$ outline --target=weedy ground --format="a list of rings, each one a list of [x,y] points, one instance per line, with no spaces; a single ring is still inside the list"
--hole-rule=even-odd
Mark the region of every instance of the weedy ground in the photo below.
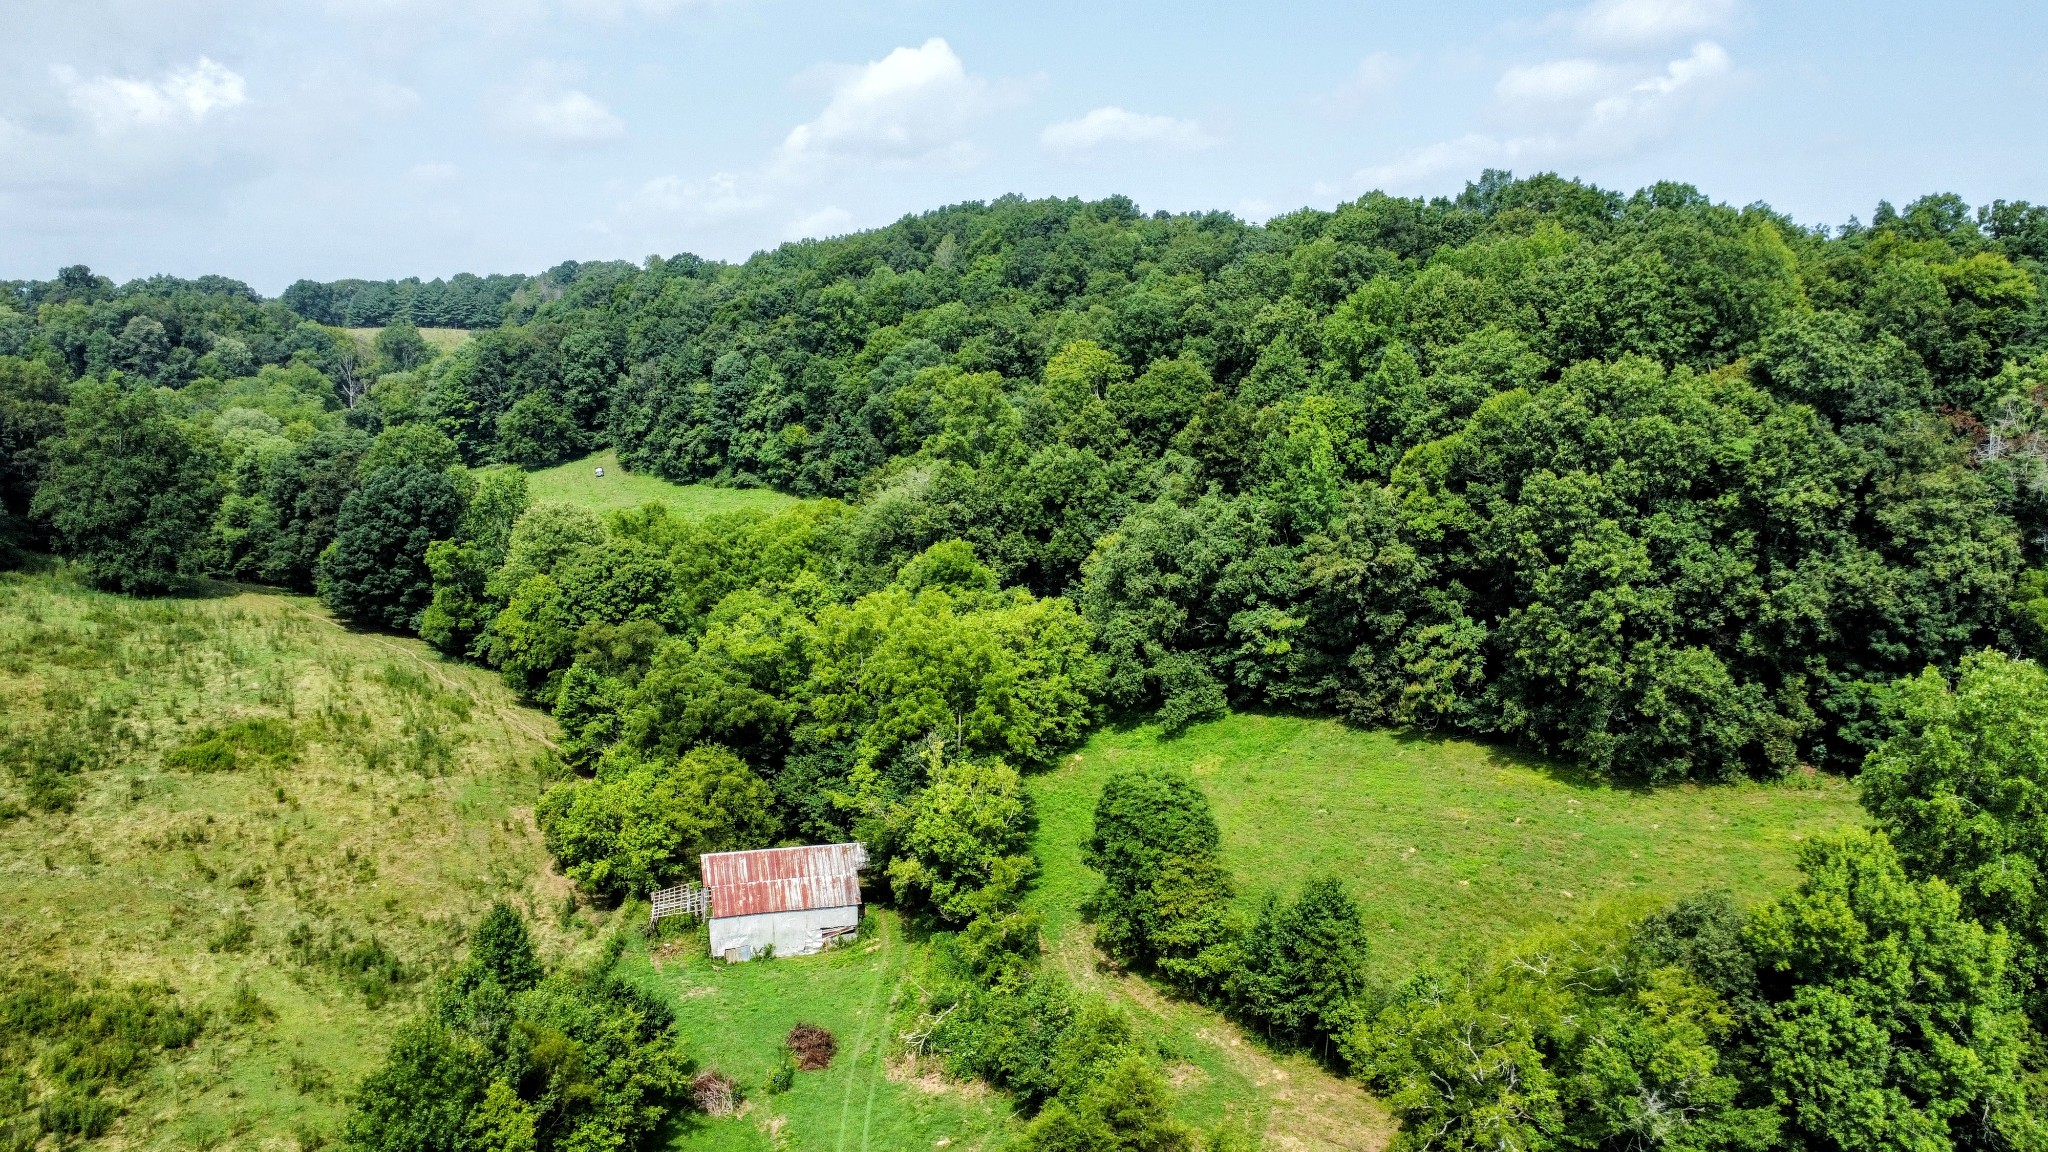
[[[311,600],[223,589],[209,598],[139,600],[88,591],[55,570],[0,577],[0,1015],[41,1022],[0,1035],[0,1138],[16,1149],[41,1138],[92,1136],[115,1148],[318,1147],[334,1135],[348,1087],[381,1059],[385,1039],[459,952],[465,931],[491,899],[508,898],[531,912],[552,955],[592,949],[601,927],[549,876],[529,809],[540,787],[549,728],[484,671],[441,661],[417,641],[341,631]],[[123,1006],[137,997],[182,1015],[151,1025]],[[172,1024],[187,1017],[204,1022],[187,1038]]]
[[[736,488],[707,485],[678,485],[647,473],[628,473],[611,449],[577,460],[528,474],[529,491],[533,501],[567,503],[597,512],[636,508],[650,502],[664,503],[677,515],[694,518],[718,513],[748,510],[772,512],[796,502],[797,498],[763,488]],[[601,467],[605,476],[596,477],[595,470]]]

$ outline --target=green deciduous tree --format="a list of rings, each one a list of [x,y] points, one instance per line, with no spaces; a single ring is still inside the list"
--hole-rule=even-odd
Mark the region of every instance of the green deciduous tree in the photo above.
[[[959,925],[985,913],[999,913],[1016,904],[1034,868],[1028,845],[1032,824],[1027,800],[1016,772],[998,760],[949,759],[935,744],[928,750],[927,785],[913,800],[896,858],[888,864],[888,877],[898,899],[942,924]]]
[[[1085,906],[1096,921],[1098,946],[1126,964],[1157,967],[1161,974],[1195,991],[1211,991],[1222,975],[1217,947],[1229,943],[1234,929],[1227,916],[1231,894],[1228,876],[1219,863],[1220,833],[1206,798],[1192,779],[1178,771],[1151,768],[1119,770],[1106,782],[1096,806],[1092,834],[1084,844],[1084,861],[1103,876],[1102,885]]]
[[[464,494],[451,474],[414,465],[400,465],[372,471],[343,503],[336,523],[337,537],[319,557],[318,584],[322,600],[342,617],[368,624],[411,631],[433,596],[432,575],[426,564],[429,543],[454,536],[464,511]]]
[[[33,499],[31,513],[48,525],[54,548],[77,563],[94,584],[127,592],[164,592],[201,573],[208,559],[204,550],[219,496],[211,447],[175,419],[155,391],[114,382],[78,384],[67,411],[63,435],[47,443],[47,472]]]
[[[1957,893],[1941,880],[1912,881],[1882,834],[1852,833],[1816,841],[1801,851],[1802,882],[1797,891],[1758,912],[1748,932],[1769,1007],[1761,1022],[1763,1079],[1785,1111],[1789,1125],[1809,1148],[1863,1151],[1883,1148],[1974,1149],[2041,1146],[2045,1134],[2024,1086],[2022,1060],[2030,1042],[2007,969],[2009,945],[2003,929],[1987,929],[1964,916]]]
[[[734,755],[721,748],[705,746],[675,759],[646,759],[619,748],[605,758],[594,781],[573,781],[555,786],[542,799],[536,811],[548,848],[570,877],[591,890],[612,895],[643,893],[681,881],[694,874],[698,854],[771,845],[780,832],[770,788]]]
[[[1897,686],[1897,733],[1871,753],[1859,781],[1864,802],[1894,845],[1903,864],[1914,876],[1940,878],[1956,890],[1964,912],[1986,926],[2001,927],[2013,936],[2015,973],[2023,982],[2033,1018],[2044,1020],[2048,950],[2048,676],[2035,663],[1988,651],[1964,658],[1952,681],[1933,668]]]

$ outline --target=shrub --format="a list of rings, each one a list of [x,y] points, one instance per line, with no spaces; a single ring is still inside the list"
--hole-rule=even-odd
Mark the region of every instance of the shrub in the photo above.
[[[279,718],[261,717],[237,721],[221,729],[203,727],[184,744],[164,754],[164,767],[170,770],[207,773],[236,770],[247,756],[278,768],[289,763],[297,754],[297,738],[291,722]]]
[[[207,942],[208,950],[212,952],[240,952],[246,949],[254,937],[255,924],[246,911],[238,910],[223,920]]]
[[[365,1152],[585,1152],[594,1148],[621,1152],[645,1146],[691,1090],[672,1015],[664,1004],[614,972],[623,941],[616,937],[592,968],[555,971],[520,991],[512,991],[497,977],[524,971],[523,927],[509,910],[492,910],[472,938],[470,961],[440,988],[429,1011],[399,1030],[384,1065],[363,1080],[342,1136],[347,1146]]]
[[[1272,1038],[1304,1043],[1323,1042],[1350,1023],[1366,985],[1367,933],[1358,907],[1335,878],[1324,877],[1308,880],[1298,898],[1289,904],[1269,895],[1255,923],[1238,944],[1224,985],[1236,1015]]]

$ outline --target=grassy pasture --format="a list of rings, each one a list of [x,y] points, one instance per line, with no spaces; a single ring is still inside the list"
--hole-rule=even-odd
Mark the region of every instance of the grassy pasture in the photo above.
[[[0,575],[0,974],[52,968],[86,980],[164,982],[180,1006],[209,1016],[199,1040],[118,1087],[124,1112],[100,1140],[116,1148],[310,1148],[335,1132],[351,1084],[380,1060],[387,1037],[457,954],[469,926],[489,900],[506,897],[531,911],[545,951],[556,956],[593,951],[602,926],[587,912],[563,916],[566,887],[551,879],[529,814],[549,721],[519,707],[488,672],[440,661],[419,642],[341,631],[311,601],[256,592],[149,602],[86,591],[61,573]],[[32,1096],[46,1099],[54,1085],[36,1082]]]
[[[649,474],[627,472],[619,463],[615,453],[609,449],[584,458],[528,474],[529,491],[533,501],[566,503],[601,513],[615,510],[636,508],[651,502],[663,503],[679,516],[694,517],[745,510],[777,511],[798,499],[769,489],[720,487],[709,485],[678,485]],[[598,467],[604,468],[604,477],[594,475]]]
[[[1584,778],[1530,758],[1476,743],[1351,729],[1330,720],[1238,714],[1165,741],[1151,728],[1102,731],[1054,771],[1032,781],[1041,823],[1038,846],[1044,872],[1036,897],[1055,936],[1078,924],[1078,906],[1098,879],[1080,861],[1096,798],[1109,774],[1122,765],[1169,763],[1188,768],[1213,803],[1243,911],[1252,912],[1266,892],[1287,893],[1312,874],[1336,874],[1362,903],[1376,938],[1375,965],[1396,977],[1424,958],[1448,959],[1528,932],[1577,919],[1606,902],[1668,898],[1717,886],[1753,902],[1790,886],[1799,841],[1864,819],[1851,786],[1835,778],[1798,776],[1782,782],[1634,790]]]
[[[673,1004],[698,1065],[734,1076],[749,1100],[739,1115],[723,1118],[690,1117],[670,1145],[672,1152],[882,1152],[939,1147],[969,1151],[1003,1147],[1021,1126],[1006,1101],[978,1084],[956,1084],[904,1057],[901,1033],[910,1027],[926,951],[907,937],[896,915],[870,908],[858,943],[816,955],[721,966],[708,959],[703,929],[627,953],[630,974]],[[829,1069],[798,1073],[791,1091],[777,1095],[768,1089],[786,1035],[799,1022],[824,1027],[834,1035],[839,1049]]]
[[[438,353],[445,353],[453,350],[472,337],[471,331],[466,329],[424,327],[416,329],[426,343]],[[381,326],[345,329],[366,348],[373,347],[376,336],[382,331]]]
[[[1207,1008],[1162,995],[1154,985],[1105,965],[1078,908],[1100,880],[1081,860],[1102,783],[1121,765],[1168,762],[1189,769],[1214,804],[1242,912],[1251,915],[1267,892],[1289,893],[1307,876],[1327,872],[1344,879],[1375,931],[1373,961],[1381,978],[1398,979],[1424,959],[1452,960],[1528,932],[1574,920],[1609,902],[1641,902],[1721,886],[1750,901],[1765,898],[1791,884],[1798,841],[1863,819],[1851,788],[1821,777],[1770,784],[1632,791],[1577,777],[1539,762],[1475,743],[1354,730],[1332,721],[1238,714],[1164,741],[1153,727],[1101,731],[1053,771],[1029,780],[1039,822],[1036,847],[1042,870],[1030,903],[1044,916],[1048,955],[1081,986],[1130,1008],[1144,1033],[1168,1054],[1183,1118],[1206,1127],[1227,1122],[1261,1132],[1269,1149],[1379,1149],[1392,1137],[1392,1120],[1377,1101],[1297,1053],[1274,1053]]]

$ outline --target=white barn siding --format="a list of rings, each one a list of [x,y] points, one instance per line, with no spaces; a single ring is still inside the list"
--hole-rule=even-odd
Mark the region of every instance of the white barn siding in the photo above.
[[[795,910],[726,917],[714,917],[709,920],[709,952],[713,957],[729,961],[751,960],[763,954],[771,944],[776,956],[808,955],[820,951],[829,939],[853,940],[862,909],[856,904],[839,907]]]

